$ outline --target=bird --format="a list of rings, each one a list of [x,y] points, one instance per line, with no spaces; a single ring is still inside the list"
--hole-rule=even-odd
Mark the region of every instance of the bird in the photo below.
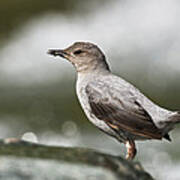
[[[172,141],[168,133],[174,128],[176,124],[180,123],[180,111],[174,111],[168,110],[156,104],[148,98],[138,89],[133,85],[122,78],[112,73],[102,50],[96,45],[90,42],[76,42],[64,49],[49,49],[48,54],[64,58],[70,62],[75,67],[76,73],[76,93],[82,108],[84,111],[88,119],[99,129],[125,145],[127,151],[126,154],[126,159],[133,160],[137,153],[135,141],[142,140],[159,140],[166,139]]]

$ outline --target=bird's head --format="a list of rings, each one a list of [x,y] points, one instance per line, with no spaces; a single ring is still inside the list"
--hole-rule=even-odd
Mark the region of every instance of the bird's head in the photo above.
[[[102,51],[95,45],[91,43],[87,42],[77,42],[65,49],[50,49],[47,53],[55,56],[59,56],[64,58],[71,62],[75,67],[78,72],[87,72],[98,69],[102,68],[103,69],[109,70],[108,66],[106,62],[105,57]]]

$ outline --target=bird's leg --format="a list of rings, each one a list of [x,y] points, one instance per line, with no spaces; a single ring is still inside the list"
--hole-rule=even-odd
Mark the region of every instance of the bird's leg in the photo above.
[[[126,140],[125,146],[126,144],[127,152],[126,159],[131,160],[133,160],[135,156],[137,151],[136,150],[135,142],[132,140],[128,140],[127,142]]]

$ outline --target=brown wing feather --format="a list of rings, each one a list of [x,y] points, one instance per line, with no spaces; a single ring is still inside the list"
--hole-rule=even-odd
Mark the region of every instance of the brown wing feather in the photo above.
[[[155,126],[150,116],[143,107],[141,107],[139,103],[135,101],[134,104],[138,105],[138,109],[136,108],[129,108],[123,109],[121,108],[117,105],[112,103],[106,98],[106,99],[102,97],[100,99],[100,94],[98,94],[98,99],[95,95],[92,90],[87,89],[86,93],[87,93],[89,99],[89,103],[91,108],[92,113],[99,119],[104,121],[113,129],[117,132],[120,129],[130,133],[136,136],[139,136],[150,139],[160,139],[162,138],[162,134],[159,129]]]

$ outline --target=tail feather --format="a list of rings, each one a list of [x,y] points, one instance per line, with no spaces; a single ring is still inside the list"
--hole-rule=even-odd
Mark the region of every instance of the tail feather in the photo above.
[[[165,122],[165,125],[163,129],[163,137],[168,140],[171,141],[171,139],[169,135],[167,134],[172,130],[173,130],[175,125],[179,123],[180,123],[180,111],[175,112],[171,117],[167,118],[169,119]]]
[[[164,138],[169,141],[173,141],[172,140],[169,134],[168,133],[164,135],[163,138]]]
[[[175,123],[180,123],[180,111],[177,111],[175,115],[174,115],[170,118],[170,122],[177,124]]]

